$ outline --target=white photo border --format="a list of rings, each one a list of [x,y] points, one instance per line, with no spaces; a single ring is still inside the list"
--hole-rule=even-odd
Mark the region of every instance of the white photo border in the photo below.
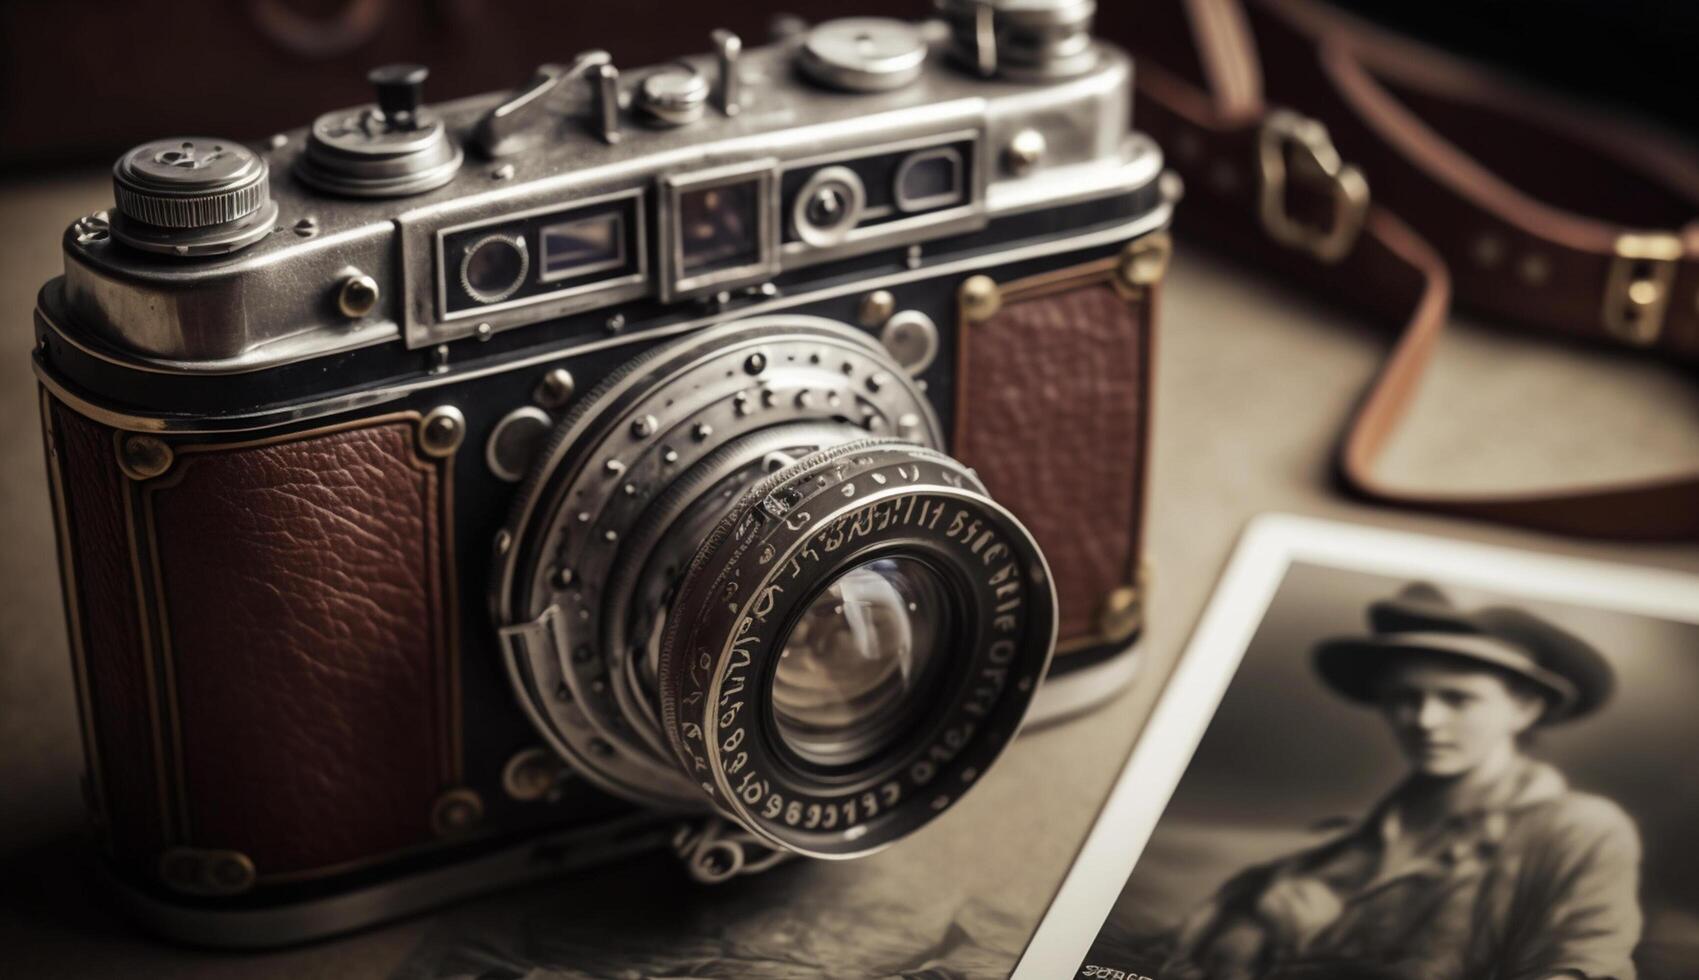
[[[1572,557],[1293,515],[1267,513],[1249,523],[1209,603],[1077,857],[1014,970],[1011,980],[1055,980],[1077,974],[1177,787],[1290,567],[1299,563],[1385,576],[1434,579],[1444,584],[1508,593],[1516,597],[1613,610],[1684,623],[1699,623],[1699,575]]]

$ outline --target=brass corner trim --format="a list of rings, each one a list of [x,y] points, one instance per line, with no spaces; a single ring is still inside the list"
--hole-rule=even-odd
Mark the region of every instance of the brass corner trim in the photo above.
[[[182,847],[173,847],[162,853],[158,863],[158,876],[166,886],[180,893],[198,896],[228,896],[240,894],[251,889],[258,879],[254,862],[245,854],[239,851]]]
[[[1172,254],[1173,245],[1171,235],[1166,231],[1158,231],[1135,240],[1127,245],[1120,255],[1117,273],[1122,284],[1132,289],[1141,290],[1160,283],[1165,277]]]
[[[1150,576],[1149,562],[1139,561],[1133,581],[1110,590],[1101,600],[1095,619],[1095,631],[1087,635],[1074,638],[1058,648],[1058,653],[1128,642],[1138,635],[1144,629]]]

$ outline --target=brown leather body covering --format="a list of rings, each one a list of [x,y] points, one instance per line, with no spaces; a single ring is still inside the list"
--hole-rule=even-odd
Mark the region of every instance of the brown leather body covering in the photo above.
[[[443,466],[416,448],[417,419],[397,416],[259,442],[224,446],[177,444],[173,467],[155,479],[132,482],[116,466],[114,432],[54,405],[79,605],[101,783],[121,860],[152,874],[163,846],[237,850],[252,860],[261,882],[324,872],[431,841],[433,803],[457,778],[457,731],[447,546],[449,506]]]
[[[1699,474],[1613,485],[1580,486],[1533,494],[1476,495],[1411,492],[1378,479],[1374,464],[1409,404],[1443,330],[1451,299],[1507,323],[1552,335],[1638,347],[1662,356],[1699,361],[1699,160],[1677,145],[1612,119],[1529,92],[1493,73],[1372,28],[1307,0],[1151,0],[1138,6],[1139,21],[1125,38],[1139,60],[1137,122],[1159,140],[1189,188],[1179,230],[1200,235],[1284,276],[1402,327],[1400,338],[1340,444],[1339,475],[1347,489],[1372,500],[1580,535],[1646,539],[1699,537]],[[1279,108],[1326,125],[1321,139],[1364,176],[1373,199],[1361,211],[1362,230],[1342,257],[1326,259],[1276,240],[1261,207],[1269,172],[1260,162]],[[1340,187],[1340,172],[1292,158],[1290,134],[1279,137],[1289,176],[1280,207],[1299,225],[1322,231],[1341,216],[1326,198]],[[1635,239],[1657,238],[1658,258],[1637,258]]]
[[[1059,600],[1058,641],[1064,647],[1097,639],[1101,606],[1111,590],[1135,583],[1141,550],[1155,297],[1151,286],[1129,300],[1111,284],[1112,264],[1097,264],[1002,285],[1003,306],[986,321],[962,323],[959,342],[958,407],[954,455],[976,470],[993,497],[1026,525],[1042,549],[1051,568]]]

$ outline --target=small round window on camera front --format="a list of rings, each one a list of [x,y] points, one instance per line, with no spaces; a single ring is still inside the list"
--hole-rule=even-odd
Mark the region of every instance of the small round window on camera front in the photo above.
[[[792,209],[792,221],[798,238],[810,245],[824,247],[842,242],[859,223],[866,201],[865,188],[859,176],[847,167],[833,166],[818,171],[800,189]]]
[[[507,298],[520,288],[529,269],[529,254],[524,238],[515,236],[498,234],[484,237],[466,248],[461,264],[461,285],[470,297],[482,303],[495,303]]]

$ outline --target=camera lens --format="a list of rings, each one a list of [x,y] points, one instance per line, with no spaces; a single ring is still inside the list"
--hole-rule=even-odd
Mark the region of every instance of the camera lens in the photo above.
[[[501,235],[492,235],[479,240],[467,248],[461,266],[461,283],[468,295],[482,303],[495,303],[515,293],[523,283],[529,266],[529,255],[523,238]]]
[[[988,497],[969,470],[939,452],[876,438],[810,454],[749,489],[706,541],[682,579],[660,653],[657,682],[666,731],[685,770],[699,774],[714,803],[773,845],[817,856],[847,856],[867,852],[913,831],[946,810],[993,762],[1016,732],[1052,652],[1056,603],[1043,558],[1026,530]]]
[[[828,767],[851,766],[877,754],[908,733],[929,705],[943,664],[948,658],[950,596],[942,579],[927,564],[910,557],[885,557],[858,565],[828,583],[802,610],[782,648],[772,682],[771,709],[783,747],[805,762]]]
[[[502,539],[494,596],[511,677],[529,716],[545,739],[591,782],[625,798],[674,810],[697,808],[726,814],[768,846],[821,856],[867,854],[940,815],[987,770],[1015,734],[1048,664],[1056,631],[1055,596],[1043,558],[1027,530],[991,499],[973,472],[942,453],[943,429],[918,384],[865,332],[815,317],[780,315],[706,329],[654,348],[621,367],[576,402],[539,454]]]

